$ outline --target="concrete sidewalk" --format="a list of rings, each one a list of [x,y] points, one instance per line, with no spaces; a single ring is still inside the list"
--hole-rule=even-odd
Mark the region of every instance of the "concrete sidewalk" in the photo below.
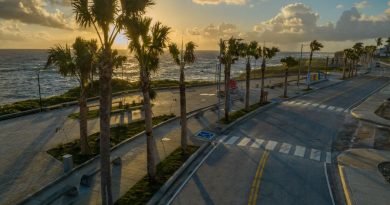
[[[385,205],[389,204],[390,197],[390,183],[386,181],[382,174],[378,171],[378,164],[385,161],[390,162],[390,151],[384,151],[372,149],[351,149],[344,152],[337,157],[340,175],[347,204],[366,205]]]
[[[5,157],[0,160],[0,204],[14,204],[57,179],[63,175],[61,163],[49,156],[45,151],[61,143],[65,143],[78,138],[78,122],[67,118],[70,113],[77,111],[77,108],[68,108],[14,119],[7,121],[0,122],[0,128],[4,131],[0,135],[1,140],[0,151]],[[119,167],[113,167],[113,177],[116,189],[114,191],[116,198],[126,191],[146,173],[145,147],[144,136],[113,152],[111,156],[122,156],[123,164]],[[177,120],[155,130],[156,145],[159,151],[159,159],[161,160],[179,146],[179,125]],[[216,102],[214,87],[188,88],[188,111],[207,106]],[[178,90],[159,92],[158,100],[153,108],[154,116],[172,113],[179,114]],[[91,188],[81,188],[79,197],[72,199],[59,199],[75,201],[79,204],[99,204],[100,197],[99,178],[98,174]],[[207,112],[204,117],[190,120],[189,133],[193,134],[199,130],[212,127],[218,115],[214,112]],[[252,92],[251,103],[258,102],[260,90],[252,82]],[[282,94],[283,88],[277,87],[269,90],[269,99],[276,98]],[[79,186],[81,174],[75,174],[74,176],[70,176],[66,183]],[[90,133],[98,132],[99,119],[89,121]],[[290,97],[304,92],[293,83],[289,88]],[[337,80],[318,84],[312,87],[326,86],[337,82]],[[237,102],[233,109],[237,110],[244,107],[241,102]],[[113,116],[112,125],[119,122],[118,116]],[[81,173],[88,171],[92,167],[84,167]],[[277,78],[269,83],[276,83],[282,80]],[[99,166],[98,161],[91,166],[93,167]],[[39,202],[42,198],[37,197],[35,202]],[[136,98],[137,94],[126,98]]]
[[[389,84],[383,88],[379,91],[368,98],[358,106],[356,108],[352,109],[351,114],[356,118],[361,120],[366,121],[383,126],[385,126],[390,127],[390,120],[388,120],[376,114],[376,112],[390,96],[390,86]]]

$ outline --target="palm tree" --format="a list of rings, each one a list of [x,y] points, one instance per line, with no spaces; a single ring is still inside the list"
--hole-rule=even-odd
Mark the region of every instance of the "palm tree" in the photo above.
[[[353,57],[354,61],[353,60],[355,72],[355,76],[357,76],[357,70],[359,61],[364,53],[364,48],[363,43],[360,42],[356,43],[353,47],[354,53]]]
[[[93,28],[98,36],[99,42],[101,45],[101,55],[98,68],[99,70],[100,92],[100,150],[101,172],[101,188],[102,204],[109,205],[113,204],[111,184],[110,150],[110,116],[112,104],[112,88],[111,84],[114,65],[114,57],[112,49],[112,46],[117,36],[123,28],[123,24],[129,17],[140,16],[144,14],[146,8],[154,4],[154,0],[138,0],[134,1],[126,0],[72,0],[72,5],[75,15],[76,22],[81,26],[85,28]]]
[[[184,50],[183,52],[183,47],[180,52],[177,45],[173,43],[169,45],[169,51],[174,61],[180,68],[180,103],[181,125],[181,146],[182,152],[183,154],[187,154],[187,144],[188,146],[187,137],[187,123],[186,100],[186,94],[185,79],[184,70],[186,65],[194,63],[196,58],[195,55],[195,48],[197,47],[195,43],[191,41],[186,44],[185,52]]]
[[[255,41],[253,41],[248,44],[249,43],[242,43],[241,46],[241,50],[240,48],[241,53],[240,56],[246,59],[246,86],[245,105],[245,109],[247,109],[248,111],[250,104],[250,82],[251,66],[251,62],[252,56],[254,59],[258,59],[258,43]]]
[[[383,41],[381,37],[380,37],[376,39],[376,44],[379,49],[383,44]]]
[[[386,57],[388,57],[388,55],[390,52],[390,36],[386,41],[387,45],[386,46]]]
[[[315,51],[319,51],[324,47],[321,43],[316,40],[315,40],[310,43],[310,51],[311,49],[309,61],[308,74],[307,90],[311,89],[310,88],[310,74],[312,63],[313,54]]]
[[[344,61],[343,74],[343,78],[341,79],[345,79],[346,78],[346,74],[347,66],[350,55],[351,49],[344,49],[343,54],[344,52]]]
[[[221,55],[219,57],[222,64],[224,64],[225,90],[225,119],[228,123],[229,121],[230,97],[230,83],[231,65],[235,63],[237,61],[240,54],[241,42],[240,44],[241,39],[237,39],[232,37],[230,39],[226,41],[221,39],[219,44],[220,50]]]
[[[89,154],[90,150],[88,144],[87,135],[87,115],[88,111],[87,102],[87,92],[88,86],[90,82],[90,78],[91,73],[95,70],[96,64],[97,48],[97,44],[96,40],[87,41],[79,37],[77,37],[72,47],[73,49],[73,53],[67,45],[65,47],[61,46],[57,46],[49,50],[49,56],[45,67],[47,68],[52,65],[54,65],[59,68],[59,73],[64,76],[71,76],[76,77],[80,85],[80,96],[79,100],[80,114],[79,122],[80,132],[80,146],[81,154]]]
[[[289,68],[293,67],[298,65],[299,63],[296,59],[290,56],[282,59],[281,60],[281,61],[285,66],[286,67],[285,72],[284,90],[284,94],[283,97],[286,98],[287,98],[287,88],[288,76],[288,72]]]
[[[153,19],[145,17],[132,17],[124,24],[126,35],[129,39],[132,39],[129,44],[129,48],[138,62],[140,71],[140,82],[144,100],[145,120],[145,129],[147,140],[147,170],[150,181],[155,181],[156,171],[156,151],[155,142],[153,136],[152,114],[151,105],[151,97],[153,92],[151,88],[151,73],[156,72],[159,66],[159,57],[164,51],[167,45],[170,28],[162,25],[159,21],[152,26],[151,23]]]
[[[264,47],[263,46],[262,53],[262,57],[261,74],[262,72],[261,81],[261,88],[260,103],[262,104],[267,102],[265,102],[265,98],[264,85],[265,77],[266,61],[273,58],[278,52],[280,52],[279,48],[275,47],[270,48]]]

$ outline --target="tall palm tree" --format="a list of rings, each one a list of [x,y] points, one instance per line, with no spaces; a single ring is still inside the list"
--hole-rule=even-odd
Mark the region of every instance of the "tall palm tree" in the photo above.
[[[88,144],[87,135],[88,137],[87,128],[87,115],[88,111],[87,102],[87,91],[90,81],[90,77],[91,73],[95,70],[96,65],[97,49],[97,44],[96,40],[87,41],[79,37],[77,37],[73,45],[72,44],[73,51],[66,45],[65,47],[61,46],[57,46],[49,50],[49,54],[47,62],[45,67],[47,68],[52,65],[54,65],[59,68],[59,73],[64,76],[71,76],[76,77],[79,83],[80,87],[79,110],[80,108],[79,128],[80,126],[80,146],[81,154],[89,154],[90,150]]]
[[[261,74],[262,72],[261,81],[261,87],[260,102],[261,104],[266,103],[265,100],[265,94],[264,87],[265,77],[266,61],[273,58],[278,52],[280,52],[279,48],[275,47],[270,48],[264,47],[263,46],[262,53],[262,57]]]
[[[75,15],[76,22],[83,27],[93,28],[98,36],[99,42],[101,45],[101,52],[98,69],[99,70],[100,92],[100,149],[101,171],[101,188],[102,204],[109,205],[113,204],[111,184],[110,150],[110,116],[112,104],[112,88],[111,84],[114,65],[114,57],[112,49],[112,46],[117,36],[123,28],[123,24],[129,17],[140,16],[144,14],[146,8],[154,4],[153,0],[81,0],[72,0],[72,5]]]
[[[387,45],[386,43],[386,56],[387,58],[390,52],[390,36],[386,41]]]
[[[345,79],[346,78],[346,74],[347,66],[350,55],[351,49],[344,49],[343,53],[344,55],[344,64],[343,71],[343,75],[342,79]]]
[[[133,17],[124,24],[126,35],[129,39],[132,39],[129,44],[129,48],[138,62],[140,71],[140,82],[144,100],[145,120],[147,143],[147,169],[149,178],[152,182],[155,180],[156,172],[156,151],[155,142],[153,136],[152,114],[151,103],[151,93],[153,93],[151,86],[151,74],[159,69],[159,58],[162,53],[163,55],[164,50],[167,46],[169,31],[170,33],[170,28],[165,26],[158,22],[152,25],[152,19],[147,17]]]
[[[187,154],[187,148],[188,144],[187,139],[187,122],[186,99],[186,94],[185,79],[184,70],[186,65],[194,63],[196,58],[195,55],[195,48],[197,47],[195,43],[191,41],[187,43],[185,47],[185,52],[182,47],[181,51],[179,51],[177,44],[173,43],[169,45],[169,51],[174,61],[180,68],[180,103],[181,125],[181,146],[182,152],[183,154]]]
[[[287,88],[288,76],[288,72],[289,68],[293,67],[298,65],[299,63],[296,59],[290,56],[287,57],[282,59],[281,60],[281,61],[284,65],[286,67],[285,72],[284,89],[284,93],[283,97],[285,98],[289,97],[287,95]]]
[[[361,58],[364,53],[364,48],[363,43],[359,42],[357,43],[355,43],[353,47],[354,53],[353,57],[354,61],[353,61],[355,73],[355,76],[357,76],[357,72],[358,64]]]
[[[250,84],[251,64],[251,59],[253,58],[258,59],[258,43],[255,41],[253,41],[248,44],[249,43],[242,43],[241,46],[241,50],[240,48],[241,53],[240,56],[246,59],[246,85],[245,104],[245,109],[247,109],[248,111],[250,104]]]
[[[319,51],[324,47],[321,43],[316,40],[315,40],[310,43],[310,50],[311,50],[310,54],[309,63],[308,71],[308,75],[307,77],[309,78],[308,80],[307,87],[308,91],[310,89],[310,74],[311,70],[312,62],[313,55],[315,51]]]
[[[225,109],[224,116],[225,114],[225,119],[228,123],[229,119],[230,99],[230,83],[231,65],[235,63],[237,61],[240,54],[241,42],[240,44],[241,39],[237,39],[232,37],[230,39],[226,41],[224,40],[220,40],[219,46],[221,55],[219,57],[222,64],[224,64],[225,96]]]

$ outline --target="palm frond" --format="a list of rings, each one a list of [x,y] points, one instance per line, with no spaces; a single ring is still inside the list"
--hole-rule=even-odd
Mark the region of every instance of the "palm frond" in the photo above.
[[[195,48],[198,46],[193,42],[191,41],[186,44],[186,50],[185,50],[183,59],[185,63],[190,64],[194,63],[196,59],[195,52]]]
[[[94,20],[92,15],[90,11],[90,7],[88,1],[89,0],[72,0],[71,5],[72,3],[73,10],[76,15],[75,14],[75,19],[78,24],[82,27],[87,28],[85,27],[90,27]]]
[[[178,44],[172,43],[167,47],[169,48],[169,52],[171,55],[174,61],[177,65],[180,65],[181,64],[180,59],[180,52],[177,45]]]

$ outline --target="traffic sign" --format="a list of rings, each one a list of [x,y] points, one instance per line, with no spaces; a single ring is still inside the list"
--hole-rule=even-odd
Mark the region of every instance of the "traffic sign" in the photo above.
[[[205,140],[209,141],[215,138],[215,134],[209,131],[201,131],[199,132],[195,135],[195,136],[203,140]]]

